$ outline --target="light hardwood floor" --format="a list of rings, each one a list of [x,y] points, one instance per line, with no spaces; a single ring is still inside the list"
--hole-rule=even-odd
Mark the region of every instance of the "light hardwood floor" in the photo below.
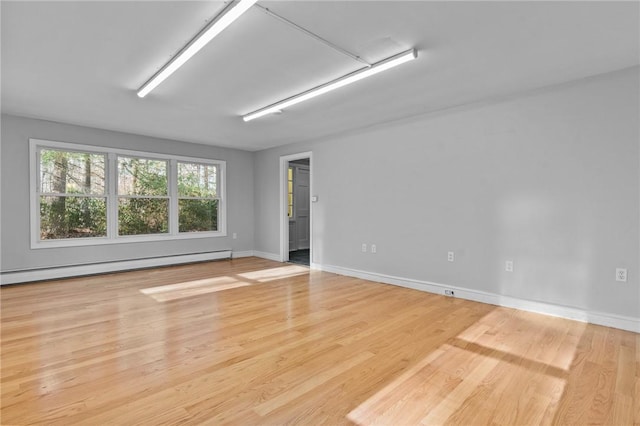
[[[2,338],[1,370],[2,424],[93,425],[118,424],[232,424],[245,425],[297,423],[307,425],[332,424],[383,425],[451,424],[474,425],[601,424],[624,425],[640,424],[640,334],[420,292],[253,258],[248,258],[5,287],[0,290]]]

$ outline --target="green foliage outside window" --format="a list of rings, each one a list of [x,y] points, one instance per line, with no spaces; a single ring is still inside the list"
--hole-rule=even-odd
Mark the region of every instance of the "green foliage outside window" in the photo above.
[[[71,196],[64,197],[40,196],[41,240],[67,238],[100,237],[106,236],[106,198],[77,197]]]
[[[178,162],[177,168],[178,190],[179,232],[193,232],[214,231],[218,230],[218,200],[215,198],[217,194],[218,170],[216,166],[212,165],[194,163]]]
[[[40,188],[40,236],[41,240],[106,236],[105,161],[105,155],[79,152],[69,152],[47,149],[40,152],[39,184]]]
[[[105,170],[106,154],[74,152],[51,149],[43,149],[39,152],[40,238],[46,240],[92,237],[107,237],[107,202]],[[117,187],[118,235],[143,235],[169,233],[170,202],[168,175],[169,161],[133,157],[117,156]],[[219,203],[217,198],[218,184],[218,167],[214,165],[183,162],[177,162],[178,224],[178,232],[190,232],[217,231]]]
[[[207,165],[203,164],[178,162],[178,193],[179,197],[216,197],[217,189],[217,167],[213,165]]]
[[[118,236],[169,233],[169,201],[168,194],[167,161],[132,157],[122,157],[118,158]]]
[[[169,199],[143,198],[120,198],[118,205],[118,235],[137,235],[167,233],[169,232]]]
[[[167,161],[130,157],[118,157],[118,194],[125,196],[168,196],[167,164]]]
[[[215,231],[218,229],[218,200],[214,199],[210,200],[190,199],[179,199],[179,232],[192,232]]]

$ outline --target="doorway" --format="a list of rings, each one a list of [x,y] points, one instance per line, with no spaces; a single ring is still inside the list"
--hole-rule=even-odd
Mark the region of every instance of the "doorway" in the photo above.
[[[288,170],[288,194],[287,198],[288,204],[289,232],[289,262],[296,263],[309,266],[310,254],[310,181],[309,158],[289,161]]]
[[[312,257],[311,206],[311,153],[303,153],[281,157],[281,178],[283,185],[281,185],[281,216],[283,220],[281,226],[281,257],[283,262],[290,262],[310,266]]]

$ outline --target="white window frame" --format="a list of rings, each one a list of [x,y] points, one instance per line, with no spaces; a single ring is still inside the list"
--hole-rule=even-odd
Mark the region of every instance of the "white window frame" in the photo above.
[[[226,210],[226,161],[193,157],[188,157],[87,145],[30,138],[30,155],[29,176],[30,198],[30,231],[31,249],[84,246],[188,239],[220,237],[227,237]],[[107,236],[70,239],[40,240],[40,196],[39,173],[39,153],[40,149],[52,149],[103,154],[106,156],[105,173],[106,184],[105,196],[107,200]],[[167,171],[169,202],[169,233],[122,236],[118,236],[117,156],[127,156],[163,160],[167,160],[169,166]],[[178,225],[177,161],[213,165],[218,167],[217,185],[218,213],[218,231],[178,232]]]
[[[115,182],[113,186],[115,189],[115,226],[114,233],[116,238],[129,239],[133,237],[164,236],[171,235],[172,227],[172,195],[171,188],[174,176],[177,176],[171,173],[171,166],[173,162],[169,159],[160,157],[156,154],[148,154],[147,156],[131,155],[125,155],[120,152],[114,154],[115,167],[113,173],[115,176]],[[128,235],[119,235],[119,212],[118,208],[120,199],[136,199],[134,198],[153,199],[167,199],[169,207],[168,218],[169,231],[165,233]],[[119,182],[118,161],[118,157],[136,158],[145,160],[160,161],[165,161],[167,166],[166,170],[167,178],[167,195],[128,195],[118,193]]]
[[[287,171],[287,216],[288,214],[289,206],[291,206],[291,216],[288,216],[290,222],[295,222],[296,219],[295,214],[295,184],[297,168],[293,165],[289,164]],[[289,204],[288,196],[289,197],[288,185],[291,181],[292,185],[291,193],[293,198],[292,200],[292,204]],[[290,169],[292,178],[289,182],[288,175]]]
[[[176,178],[174,182],[176,186],[176,192],[175,197],[177,201],[176,203],[176,212],[175,216],[177,224],[178,230],[179,235],[202,232],[208,232],[206,231],[185,231],[181,232],[179,229],[179,204],[180,200],[218,200],[218,206],[220,202],[219,196],[215,197],[200,197],[180,196],[177,185],[178,179],[177,180],[178,172],[178,163],[188,163],[207,166],[213,163],[208,163],[195,161],[191,161],[177,160],[175,163],[175,170],[174,168]],[[220,178],[220,167],[216,171],[216,195],[217,195]]]

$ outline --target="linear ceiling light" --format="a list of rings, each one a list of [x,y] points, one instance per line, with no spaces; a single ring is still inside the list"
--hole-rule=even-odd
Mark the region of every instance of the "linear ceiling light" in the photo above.
[[[193,38],[188,44],[155,74],[137,91],[137,95],[141,98],[145,96],[162,82],[180,67],[215,37],[258,1],[256,0],[237,0],[229,3],[225,9]]]
[[[245,122],[270,114],[279,112],[283,109],[347,85],[376,74],[417,58],[417,52],[414,48],[407,51],[393,56],[367,67],[346,75],[330,82],[293,96],[260,109],[243,116]]]

